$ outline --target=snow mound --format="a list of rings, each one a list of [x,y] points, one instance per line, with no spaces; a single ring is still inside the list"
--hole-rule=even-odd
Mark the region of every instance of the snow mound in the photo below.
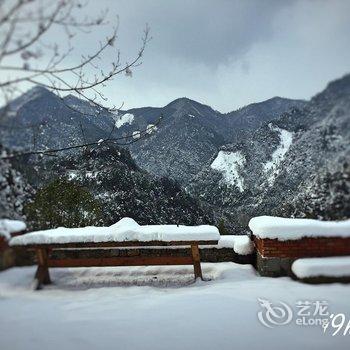
[[[115,121],[115,127],[118,129],[124,125],[127,124],[131,125],[133,123],[134,119],[134,115],[130,113],[127,113],[117,117]]]
[[[125,217],[121,219],[116,223],[110,226],[110,228],[116,228],[114,229],[120,228],[124,228],[136,229],[140,227],[140,226],[134,219],[127,217]]]
[[[26,230],[26,225],[24,222],[17,220],[4,219],[0,219],[0,236],[1,236],[5,237],[8,241],[11,237],[11,234],[14,233],[20,232]]]
[[[157,131],[157,126],[153,124],[148,124],[146,129],[146,133],[148,134],[152,134],[153,132]]]
[[[245,158],[241,152],[222,151],[221,150],[210,166],[213,169],[218,171],[222,173],[224,179],[227,184],[236,186],[240,192],[244,192],[244,180],[239,174],[239,168],[245,164]]]
[[[269,123],[269,128],[273,131],[279,132],[280,139],[280,143],[276,150],[273,152],[271,161],[268,162],[263,165],[264,172],[270,174],[267,180],[270,186],[273,185],[276,176],[279,172],[279,166],[285,157],[285,155],[289,149],[292,143],[293,139],[293,133],[283,129],[276,127]]]
[[[240,255],[245,255],[253,253],[254,249],[254,247],[253,243],[248,236],[233,236],[234,246],[233,246],[235,253],[239,254]]]
[[[286,218],[267,216],[259,216],[251,219],[248,226],[256,237],[263,238],[277,239],[281,241],[288,240],[296,240],[305,237],[350,237],[350,220],[338,221],[323,221],[311,219],[290,218]]]
[[[350,277],[350,256],[345,256],[343,257],[334,257],[312,258],[305,258],[296,260],[292,265],[292,270],[295,275],[299,278],[318,277]]]
[[[253,252],[254,248],[253,242],[252,242],[248,236],[244,235],[222,235],[219,240],[218,245],[206,245],[201,247],[201,249],[210,248],[222,249],[223,248],[232,248],[236,254],[243,255],[251,254]]]
[[[136,139],[140,139],[141,135],[141,132],[139,131],[134,131],[132,134],[133,139],[138,140]]]
[[[148,225],[140,226],[132,218],[123,218],[114,225],[107,227],[93,227],[91,226],[79,228],[69,228],[61,227],[54,229],[39,231],[12,238],[9,245],[47,244],[64,243],[93,242],[115,242],[138,241],[143,241],[147,242],[154,241],[181,241],[200,240],[207,241],[220,239],[219,231],[216,227],[207,225],[194,226],[174,225]]]

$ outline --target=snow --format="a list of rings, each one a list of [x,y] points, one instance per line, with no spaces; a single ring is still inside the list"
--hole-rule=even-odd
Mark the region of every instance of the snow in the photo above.
[[[73,180],[77,178],[78,176],[77,172],[73,170],[72,170],[68,172],[67,171],[68,177],[69,180]]]
[[[26,225],[23,221],[6,219],[0,219],[0,236],[1,236],[5,237],[8,241],[11,237],[11,234],[20,232],[26,230]]]
[[[254,247],[253,243],[247,235],[222,235],[219,240],[218,245],[205,245],[200,247],[201,249],[208,248],[214,248],[218,249],[227,248],[231,248],[235,251],[234,252],[240,255],[245,255],[253,253]]]
[[[133,139],[140,139],[141,135],[141,132],[139,131],[134,131],[132,134]]]
[[[244,192],[244,181],[242,177],[238,173],[240,167],[242,167],[245,163],[245,158],[241,152],[237,152],[225,151],[221,150],[210,166],[211,168],[221,172],[226,183],[230,185],[234,185],[238,188],[240,192]]]
[[[153,124],[148,124],[146,128],[146,132],[147,134],[151,134],[157,130],[157,126],[156,126]]]
[[[276,176],[279,172],[279,167],[291,145],[293,140],[293,133],[288,131],[269,124],[269,128],[273,131],[279,132],[280,139],[280,143],[276,150],[272,153],[272,160],[268,162],[263,165],[264,172],[269,173],[268,182],[270,186],[273,185]]]
[[[307,258],[299,259],[294,262],[292,266],[292,270],[295,275],[299,278],[316,277],[350,277],[350,256],[343,256],[341,257],[333,257],[311,258]]]
[[[193,283],[193,266],[131,267],[50,269],[54,283],[40,291],[30,290],[35,271],[34,267],[13,268],[0,273],[0,349],[27,350],[47,349],[54,350],[96,350],[100,349],[147,350],[185,350],[194,349],[209,350],[218,349],[223,350],[242,349],[257,350],[263,349],[276,350],[315,349],[322,350],[331,349],[344,350],[349,348],[349,336],[337,335],[332,337],[330,329],[325,334],[320,326],[299,326],[294,323],[269,329],[263,326],[258,320],[257,313],[262,310],[257,298],[269,300],[277,305],[280,300],[293,307],[296,315],[295,303],[300,300],[327,300],[332,313],[344,313],[348,321],[350,310],[349,296],[350,286],[338,284],[324,285],[311,285],[299,283],[288,278],[269,278],[257,276],[252,266],[228,263],[203,264],[203,275],[211,281]]]
[[[323,221],[311,219],[289,218],[285,218],[269,216],[259,216],[251,219],[248,226],[256,237],[263,238],[277,239],[281,241],[288,240],[296,240],[305,237],[350,237],[350,220],[338,221]]]
[[[61,227],[54,229],[39,231],[15,237],[10,241],[10,245],[45,244],[83,242],[103,242],[148,241],[178,241],[201,240],[205,241],[212,240],[220,240],[220,235],[217,227],[206,225],[195,226],[173,225],[148,225],[140,226],[137,222],[130,218],[123,218],[115,224],[108,227],[93,227],[91,226],[79,228],[69,228]]]
[[[118,116],[115,120],[115,127],[118,129],[124,125],[127,124],[131,125],[133,123],[134,119],[134,115],[130,113],[125,113],[125,114]]]
[[[254,248],[253,242],[249,238],[248,236],[222,235],[219,240],[218,245],[203,245],[199,246],[199,249],[225,249],[223,248],[233,249],[236,254],[243,255],[251,254],[253,252]],[[148,246],[147,249],[155,249],[159,250],[168,249],[178,249],[189,248],[185,246]],[[128,247],[128,249],[138,249],[141,247]]]
[[[232,236],[234,252],[240,255],[245,255],[253,253],[254,249],[254,245],[253,243],[248,236]],[[226,239],[226,236],[222,236],[222,239]]]

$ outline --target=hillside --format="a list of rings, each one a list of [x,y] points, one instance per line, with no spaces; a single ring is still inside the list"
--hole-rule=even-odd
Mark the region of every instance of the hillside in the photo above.
[[[221,148],[208,167],[203,168],[199,175],[194,179],[189,187],[189,191],[203,200],[231,213],[228,221],[239,230],[245,229],[249,217],[265,214],[272,214],[284,216],[305,216],[323,219],[340,219],[349,217],[350,210],[349,203],[350,184],[349,179],[350,129],[350,74],[329,84],[325,90],[316,96],[302,109],[295,109],[282,115],[271,122],[265,124],[252,133],[247,133],[239,142],[225,145]]]
[[[40,159],[32,157],[25,159],[18,159],[13,164],[13,168],[23,176],[32,189],[32,193],[26,197],[26,203],[22,203],[19,214],[27,215],[30,227],[41,228],[46,225],[45,218],[50,218],[49,226],[53,227],[59,223],[76,226],[83,225],[109,225],[117,222],[121,217],[130,216],[142,224],[150,223],[159,224],[171,222],[182,224],[195,224],[212,222],[211,214],[196,200],[187,194],[174,182],[166,178],[157,178],[139,169],[130,156],[129,151],[113,147],[100,147],[96,149],[91,149],[81,154],[73,154],[57,159],[46,158]],[[71,218],[78,209],[83,213],[75,222],[71,222]],[[77,193],[77,198],[72,197],[66,187]],[[59,216],[68,220],[61,223]],[[95,219],[91,220],[92,212]]]

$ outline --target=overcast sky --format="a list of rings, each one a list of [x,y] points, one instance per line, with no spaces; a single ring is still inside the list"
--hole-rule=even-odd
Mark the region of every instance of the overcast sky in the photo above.
[[[109,98],[118,106],[123,100],[125,109],[143,106],[163,106],[176,98],[185,96],[209,105],[222,112],[227,112],[251,103],[277,96],[293,98],[309,98],[324,88],[328,82],[350,72],[350,0],[298,1],[279,0],[273,1],[263,0],[100,0],[91,2],[85,10],[92,14],[105,7],[109,8],[109,15],[112,20],[117,13],[120,18],[119,37],[117,43],[122,50],[123,60],[134,56],[139,48],[142,31],[146,23],[150,24],[152,39],[145,52],[142,65],[134,70],[132,78],[121,76],[111,83],[106,91]],[[101,28],[88,35],[79,38],[78,49],[83,51],[96,46],[98,38],[105,35],[107,28]]]

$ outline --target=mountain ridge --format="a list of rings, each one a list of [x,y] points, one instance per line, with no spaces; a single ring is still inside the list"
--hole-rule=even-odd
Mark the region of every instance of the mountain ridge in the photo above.
[[[64,105],[60,98],[39,88],[27,94],[23,100],[14,100],[13,109],[24,122],[48,120],[48,129],[43,128],[42,140],[37,140],[37,147],[43,147],[46,140],[65,143],[71,138],[76,142],[83,142],[85,138],[97,140],[103,138],[114,128],[114,136],[123,137],[145,129],[163,115],[162,123],[148,133],[146,138],[127,146],[137,167],[154,179],[168,178],[183,189],[185,194],[197,199],[205,206],[199,211],[202,217],[212,217],[212,223],[223,222],[230,232],[241,234],[245,232],[249,218],[257,215],[304,216],[325,219],[344,219],[350,211],[349,161],[350,157],[350,74],[327,84],[326,88],[308,101],[276,97],[247,106],[224,115],[205,105],[187,98],[178,98],[163,107],[143,107],[121,111],[117,114],[106,113],[73,96],[62,98],[73,109],[77,108],[87,114],[84,118]],[[90,149],[97,158],[95,164],[89,160],[79,164],[79,154],[62,154],[56,162],[64,165],[67,158],[74,157],[83,182],[88,184],[97,196],[99,190],[84,180],[83,167],[97,166],[103,169],[104,162],[98,158],[104,159],[98,147]],[[25,136],[19,128],[16,140],[26,140],[29,148],[32,134],[27,130]],[[139,174],[134,181],[135,190],[143,192],[142,186],[146,183]],[[113,179],[109,179],[109,173],[103,171],[103,181],[118,181],[118,172],[113,173]],[[144,221],[156,219],[146,210],[147,214],[140,214]],[[150,203],[149,198],[143,194],[140,200]],[[78,124],[83,122],[84,136]],[[116,201],[122,201],[124,197],[116,197]],[[12,125],[19,124],[15,117]],[[41,186],[30,182],[31,187]],[[133,177],[123,172],[125,178]],[[164,197],[164,203],[171,203]],[[37,96],[41,91],[45,96]]]

